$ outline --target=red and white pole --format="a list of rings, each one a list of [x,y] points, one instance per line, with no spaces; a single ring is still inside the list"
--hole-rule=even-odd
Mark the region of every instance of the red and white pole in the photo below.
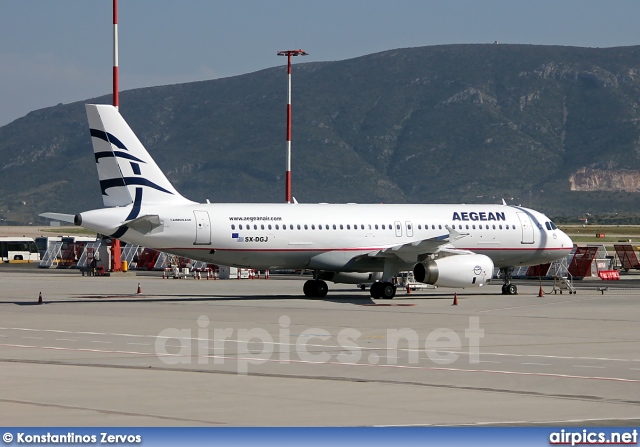
[[[119,90],[118,57],[118,21],[117,0],[113,0],[113,60],[114,58],[113,67],[113,106],[119,109],[119,99],[118,94]],[[113,239],[111,247],[112,252],[111,263],[111,271],[121,271],[121,247],[119,239]]]
[[[118,68],[118,21],[117,0],[113,0],[113,104],[117,109],[119,106],[119,98],[118,96],[119,88],[118,81],[119,83]]]
[[[286,197],[285,199],[286,203],[291,203],[291,117],[292,113],[291,108],[291,61],[291,56],[304,56],[308,54],[303,50],[300,49],[296,50],[291,50],[279,51],[276,55],[283,56],[287,55],[288,61],[288,84],[287,107],[287,119],[286,154],[285,193]]]
[[[286,203],[291,203],[291,52],[288,52],[288,85],[287,108],[287,125],[286,148],[286,171],[285,178],[286,184],[285,188],[286,200],[285,198]]]

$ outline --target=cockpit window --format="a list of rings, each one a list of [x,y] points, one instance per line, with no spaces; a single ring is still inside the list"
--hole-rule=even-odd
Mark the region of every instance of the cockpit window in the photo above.
[[[550,222],[550,224],[553,230],[557,230],[558,229],[554,223],[552,222]]]
[[[545,222],[545,227],[546,225],[547,230],[552,230],[550,222]]]

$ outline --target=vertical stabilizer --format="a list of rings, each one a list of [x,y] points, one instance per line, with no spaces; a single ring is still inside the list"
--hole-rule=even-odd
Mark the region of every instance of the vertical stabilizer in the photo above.
[[[140,207],[144,203],[154,204],[193,203],[179,194],[154,161],[115,107],[108,105],[93,105],[87,104],[86,107],[94,153],[103,198],[104,206],[126,206],[132,204],[136,207]]]

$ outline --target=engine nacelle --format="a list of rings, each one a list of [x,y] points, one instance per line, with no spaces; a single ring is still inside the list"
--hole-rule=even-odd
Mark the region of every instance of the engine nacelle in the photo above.
[[[331,272],[323,271],[318,273],[318,279],[329,281],[342,284],[355,284],[372,283],[382,278],[382,272],[367,273],[345,272]]]
[[[459,255],[454,255],[438,259],[419,263],[415,265],[413,271],[415,280],[422,283],[445,287],[480,287],[491,280],[493,274],[494,266],[493,262],[487,255],[473,254],[463,254]]]

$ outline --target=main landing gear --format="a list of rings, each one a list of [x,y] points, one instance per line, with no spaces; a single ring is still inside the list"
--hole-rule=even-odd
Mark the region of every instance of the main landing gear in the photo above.
[[[305,296],[315,298],[322,298],[326,296],[328,291],[328,287],[325,281],[319,280],[313,279],[315,280],[310,280],[306,281],[303,287],[303,291]]]
[[[391,299],[395,297],[396,291],[396,287],[393,283],[389,282],[376,282],[371,285],[370,292],[371,296],[375,299],[383,298],[384,299]]]
[[[512,276],[511,277],[514,267],[500,267],[500,272],[504,274],[504,284],[502,287],[502,295],[517,295],[517,286],[511,282]]]

